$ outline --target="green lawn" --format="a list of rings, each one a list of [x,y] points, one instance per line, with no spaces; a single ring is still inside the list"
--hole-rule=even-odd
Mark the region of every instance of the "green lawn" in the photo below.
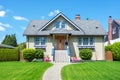
[[[62,70],[62,80],[120,80],[120,62],[85,62],[83,63],[73,64],[65,66]]]
[[[52,66],[53,65],[49,63],[39,62],[0,62],[0,80],[42,80],[42,78],[43,74],[48,67]]]

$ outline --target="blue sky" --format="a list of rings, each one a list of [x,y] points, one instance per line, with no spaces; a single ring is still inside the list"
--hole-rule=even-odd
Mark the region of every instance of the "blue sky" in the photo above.
[[[108,16],[112,16],[113,19],[120,19],[120,0],[0,0],[0,42],[3,40],[6,34],[16,34],[17,40],[18,43],[25,42],[25,37],[23,37],[23,33],[25,29],[29,23],[30,20],[38,20],[45,19],[49,20],[55,16],[58,12],[62,12],[63,13],[69,18],[72,20],[74,20],[76,14],[80,14],[82,20],[84,20],[87,18],[91,19],[92,20],[98,20],[103,26],[106,31],[107,31],[108,21]]]

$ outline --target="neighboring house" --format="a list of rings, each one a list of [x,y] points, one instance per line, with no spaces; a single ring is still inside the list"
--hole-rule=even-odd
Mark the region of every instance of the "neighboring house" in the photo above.
[[[106,41],[105,45],[112,44],[116,42],[120,42],[120,19],[111,20],[113,19],[111,18],[113,17],[109,16],[108,23],[108,37],[107,35],[106,39],[107,43]]]
[[[0,48],[5,48],[14,49],[15,47],[9,45],[1,44],[0,43]]]
[[[30,21],[30,22],[24,33],[24,36],[25,34],[27,40],[26,42],[27,48],[31,48],[42,49],[44,50],[44,54],[47,56],[49,56],[52,61],[61,62],[65,62],[64,58],[65,59],[70,59],[70,57],[74,57],[75,56],[79,58],[79,50],[86,48],[91,49],[93,53],[92,60],[104,60],[104,36],[106,35],[106,31],[105,31],[100,23],[96,20],[82,20],[80,19],[80,15],[76,15],[75,20],[71,20],[64,15],[63,13],[58,13],[53,19],[49,20],[34,20]],[[68,52],[68,56],[67,54]]]

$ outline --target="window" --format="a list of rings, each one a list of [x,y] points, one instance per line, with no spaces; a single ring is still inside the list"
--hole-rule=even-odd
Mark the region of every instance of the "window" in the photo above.
[[[56,28],[60,28],[60,22],[56,22],[55,26]]]
[[[82,45],[82,38],[79,38],[78,40],[78,44],[81,45]]]
[[[116,27],[113,27],[113,34],[117,33],[116,32]]]
[[[45,45],[45,41],[46,43],[45,37],[41,37],[40,39],[40,43],[41,45]]]
[[[35,37],[35,46],[38,46],[45,45],[46,41],[46,38],[44,37]]]
[[[94,38],[92,37],[82,37],[78,38],[78,45],[83,46],[93,46],[94,44]]]
[[[65,24],[67,23],[63,22],[62,21],[61,28],[65,28]]]
[[[39,41],[39,37],[36,37],[35,40],[35,45],[39,45],[40,39]]]
[[[85,37],[83,39],[83,45],[88,45],[88,39],[89,38]]]
[[[94,38],[92,37],[90,37],[90,45],[93,45],[94,43]]]
[[[58,28],[65,28],[65,23],[66,25],[65,21],[59,21],[55,23],[55,27]]]

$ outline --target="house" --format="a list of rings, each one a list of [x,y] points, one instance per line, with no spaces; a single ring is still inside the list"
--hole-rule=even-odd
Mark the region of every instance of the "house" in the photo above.
[[[66,62],[70,61],[70,58],[75,56],[75,57],[79,58],[79,50],[86,48],[91,49],[93,54],[92,59],[93,60],[104,60],[104,36],[106,35],[106,31],[105,31],[100,23],[96,20],[82,20],[80,19],[80,15],[76,15],[75,18],[75,20],[71,20],[62,13],[61,12],[58,14],[50,20],[34,20],[30,21],[30,22],[25,31],[24,34],[26,37],[26,42],[27,48],[30,48],[43,49],[45,55],[50,57],[51,61],[60,62]]]
[[[105,45],[110,44],[112,44],[116,42],[120,42],[120,19],[114,19],[113,21],[111,16],[109,16],[108,23],[108,36],[106,37],[106,41],[107,41]]]

